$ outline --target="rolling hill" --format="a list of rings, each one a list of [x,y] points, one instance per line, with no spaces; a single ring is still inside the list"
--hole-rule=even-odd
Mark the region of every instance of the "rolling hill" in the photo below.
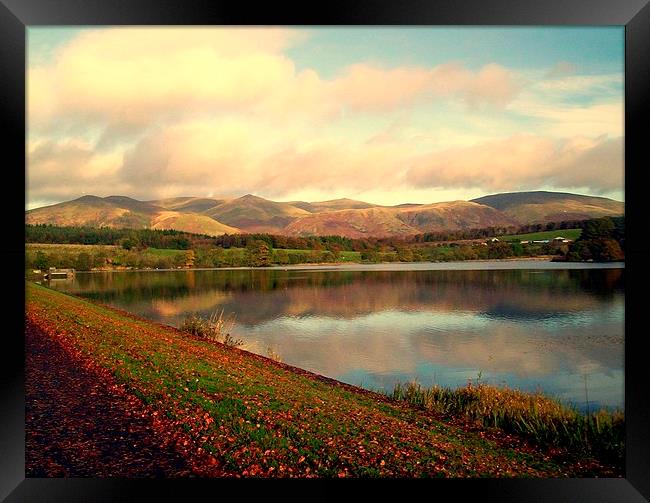
[[[605,198],[570,194],[538,191],[489,195],[469,201],[456,201],[427,204],[414,204],[408,203],[392,206],[382,206],[349,199],[340,199],[317,202],[276,202],[249,194],[238,198],[218,199],[191,197],[181,197],[142,202],[125,196],[86,196],[70,201],[26,211],[26,222],[34,224],[75,225],[165,229],[172,229],[202,234],[214,235],[242,233],[267,233],[299,236],[316,235],[341,235],[353,238],[372,237],[405,236],[428,232],[495,227],[506,227],[532,223],[568,220],[581,220],[603,216],[615,216],[624,214],[624,203]]]
[[[497,226],[517,225],[514,220],[495,209],[475,203],[463,201],[446,202],[426,205],[386,207],[378,207],[317,213],[297,220],[287,226],[285,230],[287,234],[308,235],[318,235],[339,234],[355,238],[371,236],[378,237],[414,235],[418,233]]]
[[[127,228],[142,228],[171,229],[201,234],[218,235],[226,233],[238,233],[240,230],[221,223],[205,215],[194,213],[184,213],[168,210],[151,202],[144,202],[123,196],[110,196],[103,198],[95,196],[84,196],[75,200],[35,209],[26,212],[26,223],[33,224],[50,224],[62,226],[81,226]]]
[[[624,203],[606,198],[565,193],[541,191],[506,193],[485,196],[471,201],[489,206],[505,213],[521,224],[538,223],[567,220],[581,220],[606,216],[618,216],[624,214]]]
[[[26,213],[26,222],[33,224],[50,224],[64,226],[84,225],[96,227],[106,226],[111,227],[141,228],[149,225],[154,215],[163,208],[129,198],[120,196],[110,196],[105,198],[89,195],[74,200],[31,210]]]
[[[150,227],[154,229],[173,229],[198,234],[204,234],[216,236],[224,234],[232,234],[241,233],[241,230],[227,225],[217,221],[205,215],[189,213],[181,213],[173,211],[162,211],[152,221]]]
[[[172,198],[149,201],[148,202],[157,206],[170,210],[187,213],[202,213],[226,201],[208,198],[188,197],[176,197]]]
[[[239,198],[226,201],[208,210],[204,214],[218,221],[250,233],[271,233],[282,234],[286,226],[295,220],[310,214],[307,210],[293,206],[288,203],[272,201],[248,194]]]
[[[416,229],[398,219],[394,210],[388,208],[374,207],[375,208],[340,210],[313,214],[297,220],[288,225],[285,229],[285,233],[291,235],[341,235],[352,238],[357,238],[369,236],[380,237],[395,235],[410,235],[419,233]]]
[[[514,220],[503,213],[488,206],[473,202],[461,201],[454,201],[418,206],[402,206],[396,209],[398,218],[409,225],[418,229],[418,232],[435,232],[439,231],[489,227],[496,226],[508,226],[517,224]]]
[[[288,203],[294,206],[305,210],[312,213],[317,213],[327,211],[333,211],[347,209],[364,209],[378,206],[369,203],[345,198],[338,199],[318,202],[311,202],[297,201]]]

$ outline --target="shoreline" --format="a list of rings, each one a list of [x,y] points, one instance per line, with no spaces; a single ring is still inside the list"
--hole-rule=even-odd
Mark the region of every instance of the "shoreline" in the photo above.
[[[267,270],[366,270],[396,271],[419,270],[462,270],[473,269],[472,264],[497,264],[512,265],[526,263],[541,263],[549,265],[544,268],[549,270],[566,269],[598,269],[625,268],[625,261],[601,262],[581,262],[553,261],[554,256],[518,257],[499,259],[481,259],[458,261],[417,262],[390,262],[368,263],[358,262],[314,263],[293,264],[256,267],[249,266],[227,267],[186,267],[159,269],[153,268],[104,268],[85,271],[79,270],[74,272],[82,274],[126,272],[186,272],[190,271]],[[499,267],[487,267],[479,270],[495,270]],[[511,266],[504,269],[516,269]]]

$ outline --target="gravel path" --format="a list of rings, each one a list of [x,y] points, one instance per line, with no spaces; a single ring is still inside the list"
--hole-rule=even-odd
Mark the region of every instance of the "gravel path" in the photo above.
[[[27,321],[26,332],[26,477],[186,477],[194,474],[186,458],[179,451],[177,437],[173,440],[165,432],[165,419],[160,419],[137,398],[127,393],[106,375],[101,375],[87,362],[63,348],[61,344]]]

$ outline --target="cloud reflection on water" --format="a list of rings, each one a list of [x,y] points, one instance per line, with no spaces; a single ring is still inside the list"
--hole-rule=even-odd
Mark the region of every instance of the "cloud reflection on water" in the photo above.
[[[491,271],[325,272],[285,271],[198,271],[174,273],[147,273],[80,275],[66,288],[164,323],[178,325],[190,311],[208,315],[220,310],[237,315],[236,335],[247,341],[247,349],[264,355],[271,346],[286,362],[337,378],[375,387],[391,386],[394,381],[417,377],[421,382],[460,385],[480,371],[485,378],[527,388],[540,385],[544,390],[578,402],[584,395],[583,375],[587,375],[593,399],[608,405],[623,405],[624,269],[603,270]]]

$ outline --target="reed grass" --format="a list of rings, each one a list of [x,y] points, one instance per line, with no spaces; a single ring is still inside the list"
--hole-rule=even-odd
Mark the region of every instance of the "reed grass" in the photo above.
[[[273,360],[278,362],[282,362],[282,359],[280,355],[277,351],[275,351],[273,347],[269,346],[268,345],[266,353],[267,353],[267,357],[268,357]]]
[[[515,434],[545,448],[559,447],[577,454],[591,455],[602,462],[623,466],[625,447],[624,439],[625,429],[625,420],[623,411],[601,410],[585,414],[539,392],[531,393],[505,387],[469,383],[463,388],[452,389],[435,386],[425,389],[415,381],[404,384],[398,383],[391,394],[393,399],[405,401],[416,406],[451,416],[459,416],[485,427],[495,427],[505,432]]]
[[[224,310],[213,313],[210,318],[206,319],[195,314],[191,314],[185,318],[179,329],[196,336],[215,342],[219,342],[229,346],[240,346],[244,344],[244,340],[234,338],[230,333],[234,326],[235,320],[234,316],[224,317]]]

